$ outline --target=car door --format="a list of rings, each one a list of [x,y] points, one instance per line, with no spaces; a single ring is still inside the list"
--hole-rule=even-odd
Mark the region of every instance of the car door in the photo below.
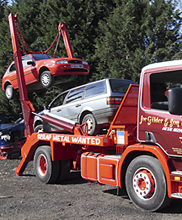
[[[16,88],[18,87],[18,83],[16,73],[15,64],[13,61],[10,66],[7,74],[8,78],[10,81],[13,87]]]
[[[38,74],[35,74],[36,70],[36,65],[32,64],[34,63],[33,59],[29,56],[26,56],[22,57],[22,63],[24,71],[25,78],[26,84],[29,84],[34,82],[37,81],[38,77]]]
[[[63,111],[62,110],[64,107],[63,103],[64,104],[65,97],[67,96],[68,92],[68,91],[66,92],[61,94],[54,100],[53,101],[48,108],[50,110],[50,114],[51,113],[58,116],[62,116]]]
[[[71,90],[66,99],[66,101],[62,109],[62,113],[63,117],[67,118],[76,122],[77,122],[77,118],[82,108],[82,104],[83,96],[85,88],[86,87],[82,87],[80,88],[76,88],[78,89]]]
[[[67,96],[68,92],[67,90],[66,92],[62,93],[53,100],[48,107],[48,109],[50,112],[52,114],[56,116],[62,116],[62,109],[64,105],[63,105],[65,101],[65,97]],[[63,130],[61,128],[49,123],[44,121],[43,123],[44,125],[44,130],[47,132],[51,132]]]

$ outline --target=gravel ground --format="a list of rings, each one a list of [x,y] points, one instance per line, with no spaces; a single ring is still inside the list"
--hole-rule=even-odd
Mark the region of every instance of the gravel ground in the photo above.
[[[121,192],[121,196],[116,196],[116,187],[104,185],[100,186],[95,183],[91,184],[81,178],[79,172],[72,172],[68,180],[61,184],[48,184],[46,185],[38,181],[34,175],[32,162],[30,162],[24,172],[24,176],[16,176],[15,169],[21,160],[7,160],[5,161],[0,161],[0,205],[1,209],[0,214],[0,220],[37,220],[42,219],[46,220],[68,219],[98,219],[109,220],[116,219],[137,220],[146,219],[148,220],[157,219],[165,220],[182,219],[182,200],[173,200],[170,206],[160,212],[154,213],[141,210],[135,207],[122,190]]]

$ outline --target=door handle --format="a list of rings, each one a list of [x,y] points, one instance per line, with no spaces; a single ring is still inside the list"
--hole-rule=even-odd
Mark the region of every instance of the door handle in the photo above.
[[[58,112],[62,111],[62,109],[57,109],[57,113]]]
[[[78,104],[74,107],[80,107],[81,105],[82,104]]]

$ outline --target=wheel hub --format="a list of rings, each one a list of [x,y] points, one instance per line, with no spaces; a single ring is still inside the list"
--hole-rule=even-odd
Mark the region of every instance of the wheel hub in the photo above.
[[[43,83],[46,85],[49,83],[49,76],[45,74],[44,74],[42,78]]]
[[[91,119],[87,119],[87,121],[86,121],[88,125],[88,130],[89,132],[92,128],[92,120]]]
[[[43,175],[46,173],[47,169],[47,163],[46,159],[44,155],[40,155],[39,162],[40,173]]]
[[[11,96],[11,91],[8,87],[6,90],[6,96],[9,97]]]
[[[133,187],[135,192],[139,197],[143,199],[150,198],[153,194],[155,186],[155,182],[153,178],[151,173],[146,170],[141,171],[137,172],[136,172],[133,179]]]

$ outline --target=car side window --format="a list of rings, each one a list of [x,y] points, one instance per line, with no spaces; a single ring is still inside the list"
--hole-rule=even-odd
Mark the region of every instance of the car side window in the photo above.
[[[59,106],[63,104],[66,96],[68,93],[69,92],[66,92],[64,93],[59,96],[50,104],[50,108],[48,109]]]
[[[81,87],[83,88],[80,88],[73,90],[70,92],[66,101],[66,103],[74,102],[82,99],[83,97],[83,95],[85,87]]]
[[[33,61],[31,57],[29,56],[24,56],[22,59],[22,64],[24,69],[26,66],[29,66],[29,64],[27,64],[27,62],[32,61]]]
[[[12,72],[16,70],[15,67],[15,63],[13,63],[10,68],[9,71],[10,72]]]
[[[100,81],[102,82],[95,83],[87,86],[86,89],[85,94],[85,98],[86,98],[97,95],[101,94],[106,93],[106,88],[105,81]]]

